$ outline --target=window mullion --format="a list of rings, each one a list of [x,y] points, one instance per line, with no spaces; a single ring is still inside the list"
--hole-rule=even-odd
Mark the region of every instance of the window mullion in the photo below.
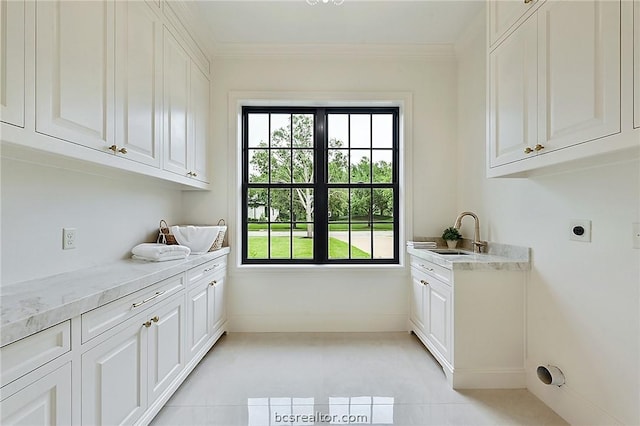
[[[314,197],[315,202],[314,209],[314,263],[323,263],[327,261],[328,257],[328,189],[326,185],[328,172],[328,165],[326,160],[328,157],[326,138],[328,133],[326,128],[327,124],[326,114],[324,108],[319,108],[316,113],[314,119],[315,128],[314,137],[314,154],[315,168]]]

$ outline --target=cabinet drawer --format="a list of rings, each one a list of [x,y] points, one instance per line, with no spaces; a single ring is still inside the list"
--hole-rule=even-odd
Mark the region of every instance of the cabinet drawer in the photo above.
[[[450,284],[452,273],[452,271],[439,265],[433,263],[419,258],[411,257],[411,266],[425,273],[443,281],[448,284]]]
[[[167,299],[184,288],[184,274],[179,274],[117,300],[106,305],[95,309],[82,315],[81,323],[82,333],[82,344],[115,326],[156,304]]]
[[[187,271],[187,285],[190,286],[202,279],[207,278],[215,274],[219,271],[223,270],[226,266],[226,256],[213,260],[198,266]]]
[[[70,320],[59,324],[0,348],[1,375],[0,380],[3,386],[54,359],[70,351]]]

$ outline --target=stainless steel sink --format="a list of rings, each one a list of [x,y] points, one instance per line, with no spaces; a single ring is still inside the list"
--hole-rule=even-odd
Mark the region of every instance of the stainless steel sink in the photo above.
[[[469,253],[457,250],[447,249],[432,249],[428,251],[430,251],[437,254],[444,255],[454,256],[465,255],[469,255]]]

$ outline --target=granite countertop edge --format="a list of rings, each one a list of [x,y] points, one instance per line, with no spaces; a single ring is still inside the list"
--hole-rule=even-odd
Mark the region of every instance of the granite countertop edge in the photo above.
[[[0,287],[0,346],[6,345],[99,307],[199,265],[223,256],[231,251],[226,247],[216,251],[199,255],[190,255],[186,259],[162,262],[148,262],[130,259],[125,259],[106,264],[21,282]]]
[[[499,245],[495,244],[492,251],[492,243],[489,243],[489,253],[474,253],[463,248],[460,250],[469,253],[461,256],[441,255],[426,249],[416,249],[411,247],[407,247],[407,253],[411,255],[431,262],[448,269],[453,270],[494,270],[517,271],[528,271],[531,269],[530,252],[530,248],[515,246]],[[438,247],[439,250],[447,247]]]

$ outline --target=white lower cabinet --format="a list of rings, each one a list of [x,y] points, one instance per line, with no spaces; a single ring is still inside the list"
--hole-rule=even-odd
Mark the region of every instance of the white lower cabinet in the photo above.
[[[72,422],[71,363],[67,363],[54,371],[49,373],[15,393],[7,397],[0,402],[1,419],[0,424],[5,425],[27,425],[31,426],[68,425]]]
[[[525,387],[524,353],[524,292],[525,272],[506,270],[449,270],[431,262],[411,256],[410,328],[442,366],[449,383],[453,388],[514,388]]]
[[[164,303],[155,306],[127,321],[114,335],[82,355],[82,423],[89,425],[109,425],[130,424],[136,422],[150,405],[161,395],[178,375],[184,366],[184,335],[185,331],[184,294],[180,293]]]

